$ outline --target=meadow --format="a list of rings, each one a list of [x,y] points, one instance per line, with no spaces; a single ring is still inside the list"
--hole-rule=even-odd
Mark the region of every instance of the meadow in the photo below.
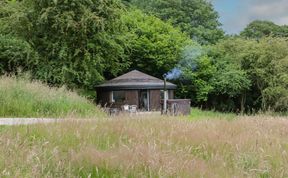
[[[4,127],[0,127],[0,177],[133,177],[259,177],[263,178],[274,177],[288,177],[288,129],[288,122],[286,118],[274,118],[266,116],[244,117],[238,117],[232,120],[222,119],[206,119],[189,121],[189,117],[185,118],[162,117],[157,115],[147,116],[121,116],[110,119],[104,119],[85,121],[69,121],[56,124]]]
[[[103,115],[100,108],[96,107],[93,103],[85,98],[80,96],[76,93],[68,90],[64,87],[60,88],[50,87],[38,81],[32,81],[26,77],[14,77],[0,76],[0,117],[48,117],[52,118],[75,117],[93,117]]]
[[[129,177],[211,177],[215,178],[230,177],[258,177],[262,178],[277,177],[288,177],[288,118],[267,115],[247,116],[238,116],[234,114],[209,111],[203,111],[193,107],[190,116],[176,117],[162,116],[158,114],[140,115],[122,115],[108,118],[99,108],[85,98],[63,88],[52,88],[35,81],[30,82],[26,79],[4,77],[0,78],[0,117],[44,117],[67,118],[64,122],[48,124],[42,124],[15,126],[0,126],[0,177]]]

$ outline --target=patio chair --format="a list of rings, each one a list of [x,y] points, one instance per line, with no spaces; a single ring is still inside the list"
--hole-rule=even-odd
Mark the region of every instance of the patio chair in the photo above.
[[[133,105],[129,106],[129,112],[132,113],[137,113],[137,105]]]
[[[126,104],[127,105],[122,105],[121,107],[122,111],[126,112],[130,112],[129,106],[130,108],[130,106]]]

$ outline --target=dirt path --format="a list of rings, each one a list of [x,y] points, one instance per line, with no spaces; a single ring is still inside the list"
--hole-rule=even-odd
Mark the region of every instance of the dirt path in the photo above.
[[[45,118],[0,118],[0,125],[27,125],[41,123],[50,123],[57,122],[61,121],[59,119]]]

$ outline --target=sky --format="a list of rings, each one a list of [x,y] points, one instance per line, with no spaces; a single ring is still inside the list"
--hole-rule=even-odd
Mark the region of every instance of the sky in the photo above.
[[[260,20],[268,20],[272,21],[277,24],[280,25],[288,24],[288,0],[211,0],[214,6],[215,10],[219,13],[220,17],[220,21],[222,24],[222,28],[229,34],[236,34],[243,30],[249,23],[257,19]]]

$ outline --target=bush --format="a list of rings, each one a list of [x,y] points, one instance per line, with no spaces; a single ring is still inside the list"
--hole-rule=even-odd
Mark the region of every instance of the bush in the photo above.
[[[31,69],[37,64],[38,60],[38,56],[36,52],[34,50],[29,43],[21,39],[9,36],[10,35],[0,35],[0,74],[9,73],[16,73],[19,68],[23,70],[24,71]]]

